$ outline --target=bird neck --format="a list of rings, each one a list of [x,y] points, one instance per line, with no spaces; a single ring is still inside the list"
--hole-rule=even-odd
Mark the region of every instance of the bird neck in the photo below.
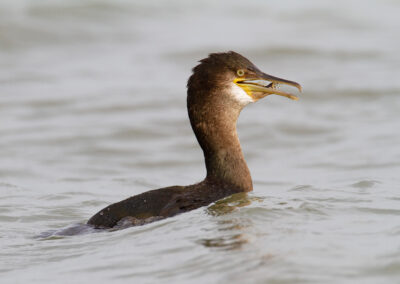
[[[188,108],[190,121],[194,132],[204,154],[207,173],[206,182],[216,183],[221,185],[230,187],[234,190],[240,192],[252,191],[252,181],[251,176],[243,155],[236,128],[236,123],[242,107],[225,101],[213,102],[212,105],[208,104],[198,104],[192,103],[188,97]]]

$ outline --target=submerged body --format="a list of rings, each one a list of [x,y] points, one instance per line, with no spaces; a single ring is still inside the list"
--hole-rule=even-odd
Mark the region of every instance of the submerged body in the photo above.
[[[185,186],[174,186],[149,191],[129,198],[106,207],[91,218],[87,223],[98,228],[111,228],[128,218],[135,220],[132,224],[143,224],[145,220],[154,220],[168,217],[204,206],[235,193],[251,191],[253,189],[251,176],[243,155],[236,130],[236,122],[243,107],[270,94],[280,95],[294,99],[298,98],[275,88],[279,84],[287,84],[302,89],[298,83],[271,76],[262,72],[246,58],[235,52],[209,54],[208,58],[204,59],[193,69],[193,73],[188,82],[188,93],[187,102],[188,112],[192,128],[204,153],[207,175],[204,181],[193,185]]]

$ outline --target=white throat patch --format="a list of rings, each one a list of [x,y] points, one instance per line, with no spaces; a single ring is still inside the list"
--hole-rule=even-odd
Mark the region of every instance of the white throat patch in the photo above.
[[[232,82],[231,84],[231,88],[230,93],[234,97],[235,101],[239,102],[240,104],[244,106],[250,103],[254,102],[254,101],[243,89]]]

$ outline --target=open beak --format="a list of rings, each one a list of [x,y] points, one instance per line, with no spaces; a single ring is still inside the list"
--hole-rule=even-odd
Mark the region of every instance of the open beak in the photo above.
[[[252,78],[236,78],[234,82],[240,87],[251,97],[256,101],[268,95],[273,94],[283,96],[289,98],[293,100],[298,100],[298,97],[290,93],[288,93],[278,89],[281,84],[292,86],[297,88],[301,93],[302,89],[300,84],[296,82],[283,79],[270,75],[264,73],[259,71],[256,76],[252,76]]]

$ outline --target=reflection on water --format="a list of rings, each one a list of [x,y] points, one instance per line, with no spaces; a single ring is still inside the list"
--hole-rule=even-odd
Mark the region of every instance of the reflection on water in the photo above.
[[[227,236],[208,239],[203,239],[198,241],[198,243],[206,247],[212,248],[216,248],[226,250],[230,250],[239,249],[244,245],[250,241],[248,239],[245,233],[241,234],[234,234]],[[236,224],[235,227],[237,226]]]
[[[213,205],[209,206],[207,210],[209,214],[217,216],[230,213],[236,209],[251,204],[251,202],[256,200],[253,198],[249,198],[247,193],[237,193],[216,202]]]
[[[252,223],[250,219],[236,218],[231,218],[217,221],[217,237],[201,239],[197,241],[206,247],[226,250],[239,249],[245,244],[249,242],[249,237],[246,233],[246,228],[250,227]],[[249,197],[247,193],[238,193],[218,201],[207,208],[207,213],[208,213],[214,216],[222,216],[231,213],[238,208],[250,205],[253,201],[258,201],[258,198],[254,197]]]

